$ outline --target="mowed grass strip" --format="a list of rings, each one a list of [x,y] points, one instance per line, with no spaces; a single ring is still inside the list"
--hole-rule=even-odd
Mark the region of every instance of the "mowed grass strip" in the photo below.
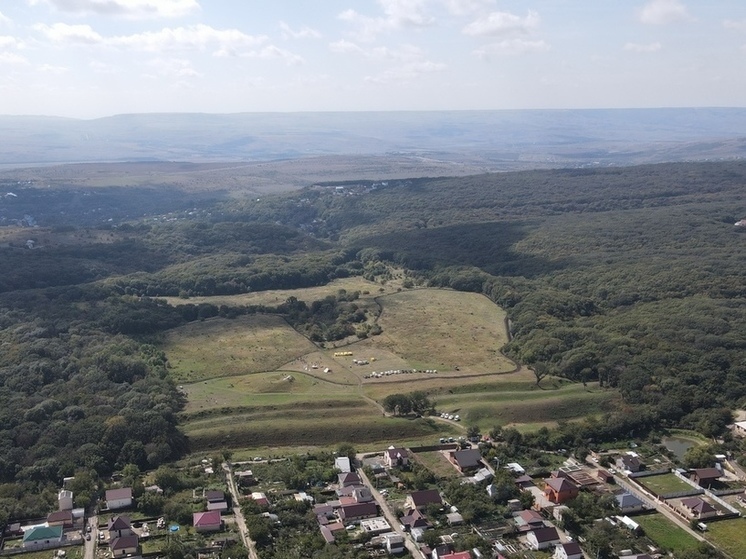
[[[433,396],[437,410],[460,415],[463,423],[477,425],[484,430],[497,425],[520,425],[553,422],[598,414],[608,409],[611,403],[618,398],[618,394],[601,390],[587,391],[580,385],[569,385],[561,389],[549,391],[534,390],[528,391],[497,391],[490,393],[462,393],[444,396]]]
[[[667,550],[671,550],[676,557],[678,553],[696,548],[699,542],[690,534],[659,513],[654,514],[636,516],[634,519],[642,528],[645,534],[659,546]],[[739,557],[744,557],[744,555],[739,555]]]
[[[692,490],[692,486],[683,481],[670,472],[666,474],[658,475],[640,478],[636,481],[657,495],[663,495]]]
[[[311,399],[334,400],[357,393],[357,386],[328,382],[317,377],[299,372],[287,371],[288,372],[255,373],[232,377],[224,377],[183,385],[183,390],[187,397],[186,414],[208,410],[242,407],[252,405],[266,406]]]
[[[388,350],[406,360],[412,368],[454,371],[457,367],[463,373],[486,373],[507,372],[515,369],[515,364],[503,356],[499,351],[508,340],[504,322],[505,312],[483,295],[438,289],[419,289],[411,291],[406,291],[378,298],[383,310],[379,320],[384,333],[373,339],[375,345]]]
[[[231,319],[215,318],[205,321],[192,323],[168,332],[161,346],[169,359],[171,375],[177,383],[189,383],[219,377],[232,376],[255,372],[272,371],[284,364],[315,350],[315,346],[286,323],[280,316],[254,315]]]
[[[410,420],[404,419],[386,418],[371,410],[371,413],[350,415],[343,417],[323,414],[293,413],[288,412],[282,417],[236,421],[224,426],[205,428],[197,428],[197,424],[186,425],[185,431],[188,437],[191,452],[212,451],[224,448],[237,448],[319,446],[335,445],[342,441],[348,441],[358,446],[368,443],[388,444],[392,441],[399,441],[420,438],[437,439],[440,433],[438,425],[434,422],[423,419]]]

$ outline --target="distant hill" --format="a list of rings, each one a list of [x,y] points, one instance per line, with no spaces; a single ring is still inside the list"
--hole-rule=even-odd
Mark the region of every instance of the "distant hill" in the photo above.
[[[88,120],[35,116],[0,116],[0,165],[17,166],[74,162],[162,161],[259,161],[340,155],[369,156],[391,155],[429,158],[441,162],[453,162],[493,169],[647,163],[651,162],[740,158],[746,156],[746,108],[678,108],[670,109],[397,112],[189,114],[131,114]]]

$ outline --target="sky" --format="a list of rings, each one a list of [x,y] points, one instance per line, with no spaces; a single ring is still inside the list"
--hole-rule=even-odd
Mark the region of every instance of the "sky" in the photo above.
[[[0,5],[0,115],[50,115],[88,119],[123,113],[182,112],[232,113],[250,112],[532,109],[746,106],[746,0],[536,0],[531,2],[492,0],[1,0]]]

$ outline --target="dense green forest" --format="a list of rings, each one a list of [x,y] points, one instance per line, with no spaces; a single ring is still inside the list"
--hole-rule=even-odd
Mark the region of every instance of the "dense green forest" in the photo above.
[[[508,311],[513,335],[506,354],[544,372],[583,382],[595,380],[622,393],[627,419],[563,428],[555,436],[556,445],[620,437],[660,426],[689,426],[711,436],[720,433],[746,395],[746,270],[743,259],[746,232],[733,224],[746,216],[746,163],[723,162],[598,169],[539,171],[374,183],[362,191],[342,184],[316,185],[285,195],[227,202],[190,199],[171,212],[165,210],[177,198],[170,191],[160,200],[156,190],[133,190],[128,204],[139,212],[92,217],[99,198],[79,195],[64,224],[55,210],[61,195],[29,185],[14,185],[13,196],[0,197],[1,234],[34,210],[34,221],[48,232],[32,249],[24,241],[39,238],[42,230],[29,226],[0,241],[0,507],[13,517],[31,516],[47,509],[60,479],[84,468],[104,476],[128,463],[151,469],[182,454],[189,444],[178,432],[177,415],[184,402],[168,376],[165,358],[153,345],[153,335],[192,320],[249,312],[282,312],[296,327],[329,340],[355,331],[339,325],[362,320],[353,300],[295,301],[273,309],[238,309],[190,304],[187,297],[322,285],[335,278],[374,273],[381,261],[403,267],[411,282],[483,293]],[[157,298],[182,295],[185,304],[174,309]]]

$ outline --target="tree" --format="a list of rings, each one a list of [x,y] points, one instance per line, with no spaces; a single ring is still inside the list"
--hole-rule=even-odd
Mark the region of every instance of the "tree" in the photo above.
[[[538,363],[534,363],[531,369],[535,377],[536,381],[536,385],[539,386],[542,379],[549,375],[549,368],[546,363],[540,362],[536,362]]]
[[[715,458],[714,454],[708,446],[695,445],[687,450],[684,455],[683,462],[685,467],[691,469],[712,467],[715,462]]]

